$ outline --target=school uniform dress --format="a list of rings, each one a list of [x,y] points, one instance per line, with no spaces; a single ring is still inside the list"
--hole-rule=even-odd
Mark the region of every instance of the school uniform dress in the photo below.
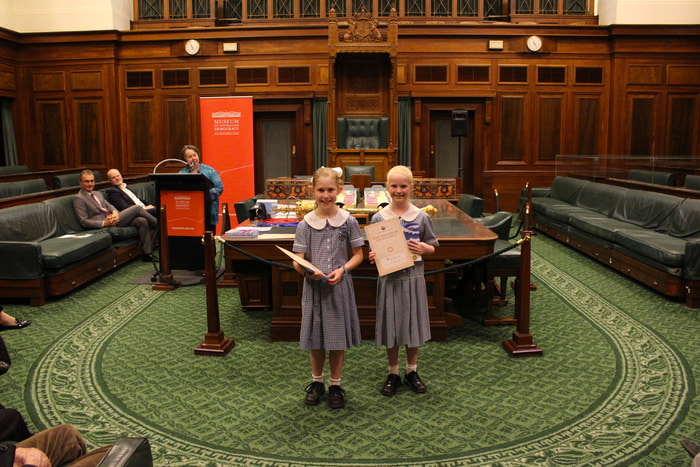
[[[378,278],[377,285],[376,328],[376,345],[391,348],[398,346],[419,347],[431,338],[426,286],[424,276],[424,262],[416,260],[413,266]],[[373,216],[372,223],[398,217],[405,233],[423,242],[438,247],[438,242],[430,216],[413,205],[402,216],[396,216],[388,205]]]
[[[361,343],[361,334],[351,274],[345,273],[340,282],[333,286],[324,281],[318,281],[305,278],[302,296],[302,318],[300,334],[300,348],[306,350],[316,349],[335,350],[344,350]],[[361,247],[364,242],[357,220],[344,210],[339,208],[337,215],[330,219],[319,218],[314,211],[307,214],[297,228],[292,251],[305,254],[305,258],[326,274],[345,265],[351,255],[351,248]]]

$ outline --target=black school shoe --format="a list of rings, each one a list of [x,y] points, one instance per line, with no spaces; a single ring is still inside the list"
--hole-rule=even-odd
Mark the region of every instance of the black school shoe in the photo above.
[[[401,384],[401,379],[399,375],[389,373],[387,379],[385,383],[381,390],[381,393],[386,396],[393,396],[397,392],[399,387]]]
[[[329,387],[329,407],[332,409],[344,408],[345,404],[345,392],[340,385],[333,385]]]
[[[31,321],[27,320],[23,320],[18,318],[15,318],[15,324],[13,325],[0,325],[0,331],[2,331],[14,329],[20,329],[30,325]]]
[[[306,394],[304,401],[305,405],[318,405],[320,402],[322,397],[325,392],[325,387],[323,383],[319,382],[312,382],[305,388]]]
[[[416,371],[413,371],[405,375],[404,381],[414,392],[419,393],[426,393],[427,389],[426,385],[422,381]]]

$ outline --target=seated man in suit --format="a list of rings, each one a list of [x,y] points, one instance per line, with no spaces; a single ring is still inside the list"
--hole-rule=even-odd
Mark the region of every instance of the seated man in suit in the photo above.
[[[107,192],[107,200],[120,211],[122,211],[133,205],[138,205],[144,207],[148,213],[155,217],[156,217],[156,208],[152,205],[148,205],[135,194],[127,188],[127,184],[123,180],[119,170],[115,169],[110,169],[107,173],[107,177],[112,185]]]
[[[141,206],[134,205],[120,212],[112,205],[106,201],[100,192],[94,191],[95,179],[92,170],[83,170],[80,177],[80,190],[73,200],[73,205],[76,216],[82,226],[87,229],[97,229],[112,226],[135,226],[139,232],[140,244],[143,253],[142,260],[151,262],[152,242],[150,228],[156,228],[157,220]]]

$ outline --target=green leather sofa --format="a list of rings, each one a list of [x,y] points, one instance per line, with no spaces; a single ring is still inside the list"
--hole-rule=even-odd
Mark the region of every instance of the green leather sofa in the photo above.
[[[557,176],[549,189],[533,189],[532,208],[535,228],[556,238],[666,295],[684,297],[688,306],[700,307],[700,200],[683,198],[649,191],[632,189],[574,178]]]
[[[43,178],[37,178],[35,179],[23,180],[19,181],[3,182],[0,183],[0,198],[7,198],[40,192],[48,190],[47,184]]]
[[[138,233],[134,227],[112,227],[87,231],[79,224],[73,209],[72,200],[75,195],[67,195],[29,204],[0,209],[0,297],[28,298],[33,306],[42,306],[48,297],[64,294],[134,258],[139,257],[141,253],[138,243]],[[155,189],[152,183],[140,183],[128,187],[143,199],[155,204]]]

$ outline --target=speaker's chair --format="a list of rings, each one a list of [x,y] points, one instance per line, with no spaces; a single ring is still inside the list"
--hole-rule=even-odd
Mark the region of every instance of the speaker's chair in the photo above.
[[[378,118],[361,118],[341,117],[337,119],[338,141],[338,149],[386,149],[388,146],[388,118],[384,117]]]
[[[370,180],[368,181],[373,182],[375,178],[375,166],[369,165],[363,165],[361,166],[345,166],[344,168],[345,182],[347,183],[352,181],[352,175],[369,175]]]

